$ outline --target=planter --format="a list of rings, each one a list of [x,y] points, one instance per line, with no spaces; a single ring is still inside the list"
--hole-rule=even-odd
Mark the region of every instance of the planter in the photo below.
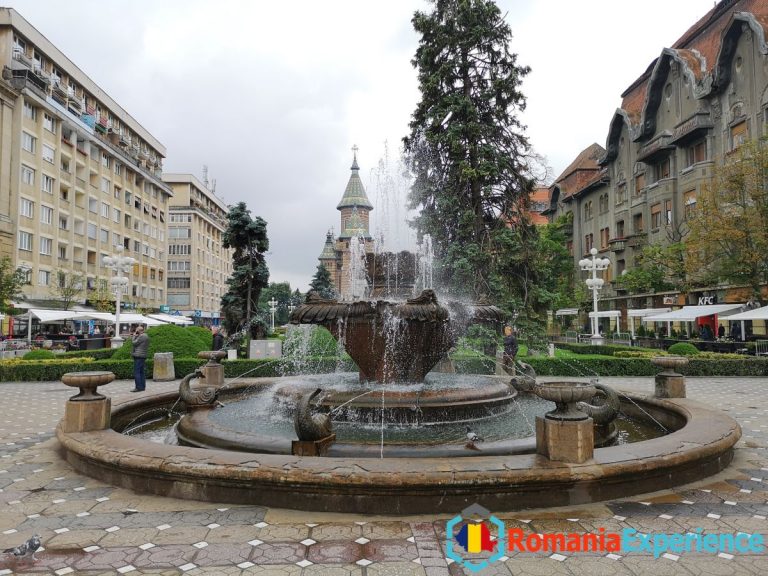
[[[596,391],[594,385],[581,382],[551,382],[538,384],[534,389],[534,393],[540,397],[556,404],[556,409],[545,414],[546,418],[552,420],[570,421],[587,420],[589,416],[577,408],[577,403],[589,400],[593,397]]]
[[[99,386],[107,384],[113,381],[115,377],[114,373],[105,371],[90,371],[88,372],[75,372],[65,373],[61,379],[64,384],[71,387],[79,388],[79,393],[68,400],[74,402],[80,402],[100,400],[104,400],[105,397],[96,391]]]

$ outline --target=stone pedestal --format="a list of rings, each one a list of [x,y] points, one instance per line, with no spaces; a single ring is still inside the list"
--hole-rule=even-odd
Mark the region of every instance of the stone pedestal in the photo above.
[[[671,372],[661,372],[655,376],[655,398],[686,398],[686,393],[685,378],[683,375]]]
[[[539,416],[536,420],[536,444],[537,454],[544,456],[551,460],[570,463],[582,463],[593,458],[594,448],[594,441],[593,420],[589,418],[575,421],[554,420]]]
[[[65,412],[62,424],[63,431],[69,433],[94,431],[108,429],[110,426],[111,406],[111,402],[110,398],[104,397],[103,398],[89,401],[80,401],[68,400],[65,405]]]
[[[316,441],[304,441],[296,440],[292,441],[291,451],[292,455],[299,456],[322,456],[326,454],[330,446],[332,445],[336,438],[336,434],[331,434],[331,435]]]
[[[153,375],[152,379],[155,381],[170,381],[175,380],[175,370],[172,352],[167,352],[163,353],[155,353],[153,359]]]

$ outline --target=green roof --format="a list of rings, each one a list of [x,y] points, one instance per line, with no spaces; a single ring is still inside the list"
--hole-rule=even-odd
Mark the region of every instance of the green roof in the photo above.
[[[334,247],[333,234],[330,230],[326,237],[326,241],[323,249],[319,258],[321,260],[336,259],[336,252]]]
[[[361,179],[359,175],[359,168],[355,153],[351,170],[352,172],[343,196],[337,207],[338,210],[348,207],[358,207],[372,210],[373,206],[367,196]]]

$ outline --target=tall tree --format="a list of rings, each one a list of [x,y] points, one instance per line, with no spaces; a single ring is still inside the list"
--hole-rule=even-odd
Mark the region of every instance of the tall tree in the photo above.
[[[64,310],[69,310],[75,301],[79,299],[84,290],[84,278],[82,274],[69,273],[58,271],[56,275],[56,281],[49,291],[52,297],[59,302],[60,307]]]
[[[20,299],[22,296],[21,288],[25,282],[25,273],[20,269],[14,269],[11,260],[7,257],[3,257],[0,261],[0,311],[7,312],[10,307],[10,301],[16,299]]]
[[[258,303],[261,290],[268,285],[269,273],[264,254],[268,250],[267,223],[260,217],[251,217],[251,213],[243,201],[230,208],[227,215],[228,225],[223,237],[224,248],[233,248],[233,273],[227,281],[228,291],[222,298],[225,328],[231,333],[238,332],[244,325],[254,339],[263,335],[265,325],[263,317],[258,314]]]
[[[276,302],[275,321],[276,326],[288,323],[289,314],[288,307],[291,303],[292,294],[289,282],[284,282],[276,283],[272,282],[262,290],[259,299],[259,311],[263,316],[271,318],[271,312],[269,302],[274,298]]]
[[[768,141],[764,138],[757,141],[749,141],[741,145],[737,152],[715,167],[712,179],[699,196],[688,220],[690,232],[687,242],[687,270],[697,283],[710,284],[722,281],[750,286],[756,299],[761,300],[761,285],[768,283]]]
[[[525,107],[525,98],[519,87],[529,68],[517,64],[517,57],[510,49],[511,31],[495,3],[490,0],[432,0],[432,12],[416,12],[411,22],[421,38],[412,64],[417,68],[421,98],[410,121],[410,135],[404,138],[405,150],[409,156],[415,179],[410,198],[411,207],[421,209],[415,223],[420,234],[431,234],[437,261],[436,274],[443,285],[479,297],[493,292],[494,256],[501,243],[507,243],[507,222],[520,222],[528,202],[528,196],[533,184],[529,176],[529,145],[517,116]],[[532,240],[529,236],[521,236],[527,244]]]
[[[321,262],[318,266],[310,284],[310,288],[316,292],[322,297],[328,299],[332,299],[337,297],[333,284],[330,272]]]

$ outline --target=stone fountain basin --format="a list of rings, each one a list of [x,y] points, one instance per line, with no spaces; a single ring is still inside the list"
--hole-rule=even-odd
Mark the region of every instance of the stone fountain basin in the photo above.
[[[720,411],[688,399],[656,399],[627,393],[636,404],[667,425],[683,424],[670,435],[631,444],[595,449],[593,460],[580,464],[557,463],[535,454],[449,458],[303,457],[272,454],[258,454],[158,444],[121,434],[112,429],[91,432],[66,433],[60,424],[56,431],[69,463],[78,471],[106,482],[144,493],[207,501],[241,503],[319,511],[375,514],[454,513],[475,502],[493,511],[499,511],[583,504],[647,493],[701,479],[723,470],[733,459],[733,447],[742,434],[737,422]],[[113,425],[118,428],[139,413],[170,406],[178,399],[175,392],[115,402],[112,413]],[[276,379],[259,379],[271,383]]]

